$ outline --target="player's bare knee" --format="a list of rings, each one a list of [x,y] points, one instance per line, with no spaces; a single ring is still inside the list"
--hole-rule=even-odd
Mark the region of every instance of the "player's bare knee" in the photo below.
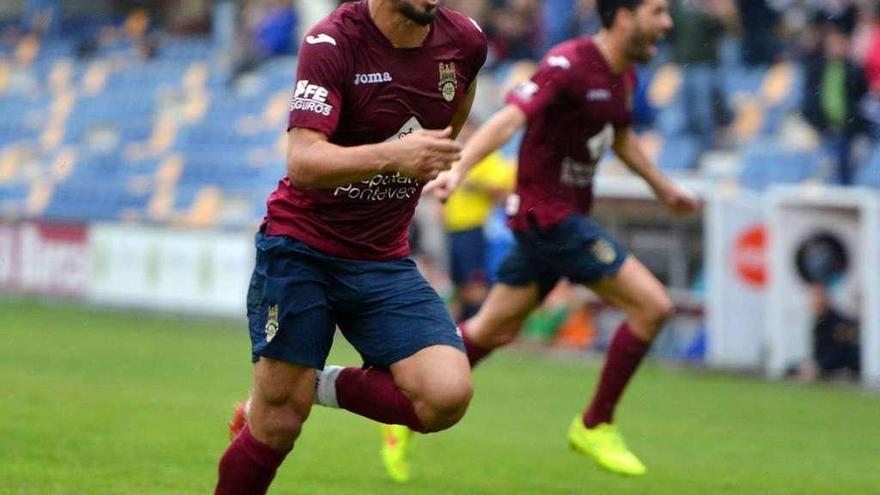
[[[285,450],[290,448],[301,433],[302,427],[309,414],[310,408],[297,398],[290,395],[278,395],[268,396],[257,393],[252,399],[251,406],[248,419],[252,430],[257,437],[268,445],[278,450]]]
[[[637,318],[643,322],[647,328],[655,335],[660,332],[664,325],[673,315],[675,311],[675,305],[668,295],[664,294],[645,302],[639,309],[637,313]]]
[[[464,416],[473,394],[473,385],[469,377],[446,380],[431,387],[420,400],[421,403],[417,410],[426,432],[435,432],[444,430],[454,425]]]

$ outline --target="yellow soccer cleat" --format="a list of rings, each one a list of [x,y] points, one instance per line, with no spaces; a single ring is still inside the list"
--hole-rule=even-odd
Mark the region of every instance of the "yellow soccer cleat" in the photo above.
[[[410,480],[410,476],[409,465],[407,457],[408,451],[413,433],[408,427],[400,425],[384,425],[380,425],[383,436],[383,444],[381,450],[381,454],[384,465],[390,478],[399,483],[404,483]]]
[[[643,476],[646,472],[646,467],[627,447],[619,431],[613,424],[603,423],[593,428],[585,427],[579,415],[573,421],[569,429],[568,438],[571,447],[577,451],[592,458],[598,466],[614,473],[630,476]]]

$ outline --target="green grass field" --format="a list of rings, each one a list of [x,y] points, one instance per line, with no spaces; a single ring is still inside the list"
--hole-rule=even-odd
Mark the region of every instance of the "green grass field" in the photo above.
[[[880,493],[880,397],[855,390],[765,382],[650,365],[638,376],[617,416],[631,444],[649,466],[649,475],[636,481],[606,474],[568,450],[564,435],[570,418],[582,408],[597,376],[598,362],[533,357],[511,352],[499,354],[476,372],[477,395],[465,420],[451,431],[418,439],[414,456],[414,482],[401,487],[386,480],[378,460],[378,430],[373,424],[344,412],[315,409],[295,450],[281,470],[271,493],[328,495],[461,494],[615,494],[874,495]],[[243,324],[151,316],[9,301],[0,304],[0,494],[211,494],[217,461],[227,443],[226,425],[232,404],[247,392],[249,381],[249,346]],[[356,365],[355,354],[341,341],[331,362]]]

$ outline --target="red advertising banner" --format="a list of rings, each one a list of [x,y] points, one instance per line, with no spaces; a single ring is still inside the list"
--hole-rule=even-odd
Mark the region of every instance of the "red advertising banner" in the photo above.
[[[10,224],[0,224],[0,290],[14,293],[72,297],[86,297],[89,286],[91,256],[89,242],[88,227],[83,225],[70,225],[32,222],[22,222]]]

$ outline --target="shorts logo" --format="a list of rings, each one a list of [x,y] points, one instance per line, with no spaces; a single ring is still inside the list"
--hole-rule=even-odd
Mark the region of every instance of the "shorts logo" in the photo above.
[[[266,337],[266,342],[271,342],[276,335],[279,328],[278,316],[279,316],[279,305],[274,305],[269,307],[268,312],[268,320],[265,327]]]
[[[448,102],[452,102],[455,97],[457,88],[457,81],[456,68],[454,62],[444,63],[442,61],[439,65],[439,89],[444,99]]]
[[[593,255],[601,264],[610,265],[617,259],[617,254],[613,246],[606,240],[600,238],[593,243],[591,249]]]
[[[328,117],[333,110],[333,106],[325,103],[329,93],[327,89],[321,86],[315,84],[311,84],[308,80],[302,80],[297,82],[294,94],[291,100],[290,111],[299,110],[308,111],[320,114]]]

